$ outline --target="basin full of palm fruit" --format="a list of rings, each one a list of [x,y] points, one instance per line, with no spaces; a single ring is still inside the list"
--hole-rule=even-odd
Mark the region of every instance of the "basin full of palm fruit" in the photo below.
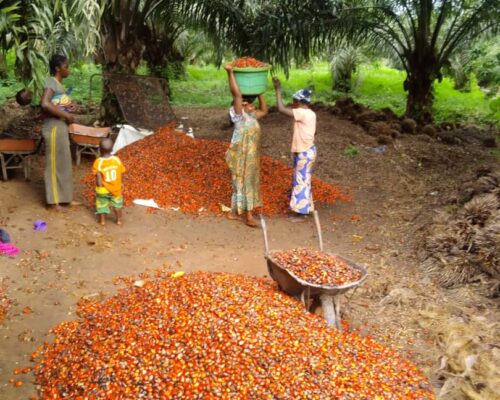
[[[417,367],[394,350],[370,338],[332,330],[320,317],[304,312],[300,302],[283,294],[270,279],[223,273],[195,272],[181,276],[158,270],[154,276],[135,286],[132,279],[116,295],[98,303],[83,300],[79,305],[80,319],[62,323],[54,329],[55,339],[33,354],[36,364],[34,369],[41,399],[322,399],[435,399],[427,380]]]
[[[270,67],[268,64],[251,57],[243,57],[235,60],[231,63],[234,73],[235,78],[243,95],[258,95],[264,93],[267,88],[267,78]]]

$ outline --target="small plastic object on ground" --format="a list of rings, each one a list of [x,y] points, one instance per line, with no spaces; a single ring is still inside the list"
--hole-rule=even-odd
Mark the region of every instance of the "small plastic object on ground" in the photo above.
[[[162,207],[159,207],[157,203],[152,199],[144,200],[146,199],[134,199],[133,202],[134,204],[148,207],[160,209]]]
[[[42,220],[38,220],[34,222],[34,230],[37,231],[45,231],[47,228],[47,223],[44,221]]]
[[[3,229],[0,228],[0,242],[5,243],[10,243],[10,237],[7,231]]]
[[[182,279],[172,279],[169,271],[157,270],[155,280],[147,280],[141,288],[134,287],[134,278],[124,279],[128,286],[114,296],[101,302],[81,301],[78,313],[80,319],[62,323],[54,329],[55,339],[33,354],[36,364],[34,370],[41,400],[84,399],[284,399],[360,399],[431,400],[435,398],[427,380],[417,368],[396,351],[369,338],[350,333],[341,334],[327,325],[320,316],[304,312],[300,303],[278,291],[275,284],[266,279],[223,273],[198,272],[184,275]]]
[[[0,254],[2,254],[8,256],[16,256],[20,252],[19,248],[14,245],[10,243],[0,243]]]
[[[112,151],[112,155],[116,153],[123,148],[139,140],[141,140],[153,133],[153,131],[149,130],[142,129],[138,129],[130,125],[124,124],[122,125],[117,125],[117,128],[119,128],[119,132],[117,138],[115,139]]]
[[[385,152],[387,147],[386,145],[380,145],[382,146],[372,147],[365,147],[365,149],[369,152],[379,154],[381,154]]]

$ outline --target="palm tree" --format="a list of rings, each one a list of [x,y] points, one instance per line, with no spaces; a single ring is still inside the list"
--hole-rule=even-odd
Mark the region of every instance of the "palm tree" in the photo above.
[[[3,51],[14,49],[16,56],[16,73],[26,85],[33,86],[36,91],[40,89],[47,71],[48,59],[54,53],[60,53],[77,58],[92,55],[95,50],[99,37],[99,26],[101,10],[100,0],[20,0],[16,1],[0,0],[16,7],[16,19],[10,24],[9,42],[5,42],[5,36],[0,28],[0,46]]]
[[[16,23],[21,19],[21,15],[19,13],[19,1],[4,0],[0,0],[0,78],[7,78],[7,72],[6,53],[14,44],[14,35],[17,28]]]
[[[430,122],[432,118],[432,109],[433,99],[432,86],[434,81],[442,79],[442,68],[448,63],[450,58],[463,42],[472,40],[488,30],[498,27],[499,4],[498,0],[463,1],[443,0],[422,0],[409,2],[405,0],[378,0],[373,2],[373,8],[356,12],[362,19],[357,19],[359,24],[367,23],[358,30],[369,41],[377,45],[384,44],[400,59],[407,74],[404,86],[408,92],[406,114],[422,122]]]
[[[340,36],[351,38],[362,38],[364,42],[383,54],[398,57],[407,74],[404,87],[408,92],[406,110],[407,115],[423,122],[431,120],[433,99],[432,88],[433,82],[442,78],[441,70],[462,42],[474,40],[484,33],[499,28],[499,0],[355,0],[285,0],[269,2],[268,6],[260,9],[255,20],[260,23],[251,26],[254,30],[251,40],[239,44],[240,48],[251,47],[254,53],[279,65],[285,66],[285,72],[292,60],[298,58],[308,58],[312,52],[318,52]]]
[[[449,75],[453,78],[454,82],[454,89],[464,92],[470,92],[471,88],[470,74],[471,72],[470,62],[471,60],[470,55],[467,50],[463,50],[455,53],[451,58],[450,56],[449,65],[446,69]]]
[[[352,84],[352,76],[360,62],[362,56],[360,48],[352,45],[346,45],[333,51],[333,56],[330,63],[331,65],[331,72],[333,84],[333,90],[344,92],[350,92]]]

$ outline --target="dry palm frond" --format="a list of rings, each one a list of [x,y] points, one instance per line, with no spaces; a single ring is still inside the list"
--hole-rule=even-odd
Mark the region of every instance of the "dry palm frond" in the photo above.
[[[420,250],[421,266],[424,271],[436,280],[441,286],[449,288],[464,284],[476,283],[478,292],[490,296],[500,295],[500,192],[498,174],[491,172],[479,177],[473,184],[465,184],[469,193],[480,193],[467,202],[462,208],[453,213],[439,213],[427,229],[427,233]]]
[[[496,217],[475,235],[474,240],[475,247],[477,248],[478,261],[481,268],[484,272],[496,280],[500,280],[500,213],[497,213]]]
[[[467,259],[455,257],[446,259],[442,258],[429,258],[420,265],[425,273],[435,278],[436,280],[442,287],[449,288],[459,285],[472,282],[478,278],[478,272],[476,266],[470,263]]]
[[[476,194],[489,193],[500,186],[500,177],[498,173],[489,173],[489,174],[479,177],[474,184],[474,190]]]
[[[488,193],[477,196],[467,203],[464,206],[459,213],[463,218],[472,224],[483,226],[489,219],[498,214],[500,206],[500,201],[495,194]]]
[[[444,351],[444,355],[441,360],[441,366],[438,373],[445,382],[439,393],[438,398],[444,400],[469,399],[495,399],[500,397],[500,370],[496,367],[500,362],[500,351],[494,345],[495,337],[498,337],[498,324],[488,324],[478,318],[468,322],[456,320],[442,321],[438,336],[439,341]]]

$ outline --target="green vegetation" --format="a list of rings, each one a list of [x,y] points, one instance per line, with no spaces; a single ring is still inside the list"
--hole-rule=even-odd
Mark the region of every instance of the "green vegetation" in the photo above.
[[[442,82],[435,82],[435,122],[449,121],[485,124],[500,124],[500,118],[491,111],[490,104],[494,100],[488,99],[473,80],[470,93],[463,93],[453,88],[453,82],[448,78],[444,78]],[[405,109],[406,95],[403,89],[404,72],[383,66],[363,65],[354,76],[353,91],[350,95],[356,101],[376,109],[388,107],[401,116]],[[176,105],[189,106],[225,107],[230,103],[231,99],[227,86],[226,74],[224,70],[209,66],[201,68],[188,66],[184,79],[171,81],[172,95],[172,103]],[[276,74],[282,81],[284,99],[289,101],[293,93],[300,88],[309,87],[314,90],[314,101],[321,101],[327,103],[332,103],[345,94],[331,91],[332,84],[329,66],[325,63],[319,63],[303,69],[291,69],[288,82],[282,73]],[[270,78],[266,95],[266,99],[270,104],[274,104],[274,95]]]
[[[72,86],[73,90],[71,95],[74,100],[87,104],[89,100],[89,92],[90,78],[95,74],[101,74],[101,67],[91,63],[72,63],[70,66],[70,76],[64,81],[64,85],[68,88]],[[8,78],[1,80],[0,87],[0,105],[15,97],[16,92],[24,86],[15,78],[13,70],[14,58],[9,56],[8,60],[9,68]],[[101,78],[98,76],[93,79],[92,102],[100,102],[101,96]],[[39,99],[34,98],[34,103],[38,103]]]
[[[353,157],[359,154],[359,151],[357,147],[351,144],[344,148],[343,154],[350,157]]]
[[[452,80],[445,77],[441,83],[435,82],[435,122],[449,121],[488,124],[500,124],[500,113],[490,105],[498,103],[498,97],[494,99],[488,98],[478,87],[475,78],[472,82],[470,93],[464,93],[454,89]],[[404,72],[378,65],[362,65],[354,76],[351,95],[356,101],[376,109],[389,107],[399,115],[404,113],[406,97],[403,90]],[[170,81],[173,105],[184,106],[227,107],[232,100],[228,90],[226,72],[213,66],[198,67],[188,66],[183,78]],[[293,93],[300,88],[309,87],[314,90],[314,100],[332,104],[336,99],[346,95],[339,92],[332,92],[332,83],[329,63],[316,63],[307,67],[291,70],[287,81],[282,71],[275,74],[282,80],[284,98],[286,102],[290,101]],[[72,97],[84,104],[88,104],[90,78],[95,74],[100,74],[101,68],[95,64],[79,63],[71,65],[71,75],[65,82],[67,87],[73,87]],[[7,79],[3,79],[0,88],[0,104],[12,97],[22,86],[10,72]],[[93,78],[92,99],[94,103],[100,102],[100,76]],[[270,76],[266,99],[270,105],[274,105],[274,95]]]

